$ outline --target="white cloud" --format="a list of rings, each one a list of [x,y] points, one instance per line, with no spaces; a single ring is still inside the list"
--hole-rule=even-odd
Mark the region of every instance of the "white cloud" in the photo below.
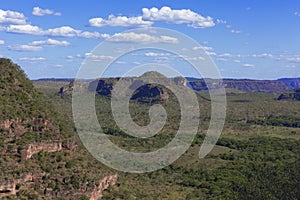
[[[192,49],[196,51],[199,50],[204,50],[205,53],[210,56],[216,56],[217,54],[212,47],[206,46],[196,46],[192,48]]]
[[[196,57],[198,56],[194,57],[190,57],[183,55],[179,55],[179,58],[181,58],[185,59],[189,61],[201,61],[205,60],[205,58],[200,56]]]
[[[227,24],[227,21],[225,20],[217,19],[217,23],[220,24]]]
[[[110,60],[114,59],[115,58],[111,56],[101,55],[96,55],[91,53],[87,53],[86,52],[85,57],[94,61]]]
[[[114,34],[111,38],[108,39],[108,41],[115,42],[120,42],[137,43],[178,43],[178,39],[173,37],[167,36],[155,36],[143,33],[127,32],[125,33],[118,33]]]
[[[242,62],[239,60],[234,60],[233,62],[238,63]]]
[[[119,64],[126,64],[128,62],[122,61],[117,61],[114,63]]]
[[[228,61],[228,59],[224,58],[220,57],[222,58],[217,58],[218,61]]]
[[[9,25],[5,30],[6,32],[13,33],[25,34],[36,35],[43,35],[44,31],[40,28],[38,26],[34,26],[29,24],[24,24],[26,25]]]
[[[300,55],[293,55],[281,54],[283,55],[279,55],[276,59],[276,60],[281,61],[285,61],[291,63],[300,63]]]
[[[61,16],[61,13],[57,12],[52,11],[54,10],[46,9],[42,9],[39,7],[34,7],[32,13],[34,15],[39,16],[50,15]]]
[[[22,24],[26,24],[26,18],[23,13],[7,10],[4,10],[0,9],[0,23],[5,24],[17,24],[21,25]]]
[[[77,36],[82,32],[79,30],[73,29],[72,27],[68,26],[63,26],[58,28],[48,29],[49,30],[45,31],[45,35],[60,37],[73,37]]]
[[[85,31],[77,30],[69,26],[63,26],[61,27],[55,28],[46,30],[44,35],[52,36],[57,37],[72,37],[89,38],[94,38],[98,39],[99,38],[106,38],[110,36],[107,34],[101,34],[97,32],[89,32]]]
[[[12,45],[7,47],[9,48],[7,49],[14,51],[38,51],[43,49],[43,48],[39,46],[25,45]]]
[[[99,27],[103,27],[107,26],[114,27],[147,27],[152,25],[154,23],[150,21],[144,21],[142,18],[142,16],[134,17],[119,16],[109,15],[108,19],[98,18],[93,18],[89,20],[89,22],[90,26]]]
[[[67,56],[66,59],[71,60],[75,57],[72,56]]]
[[[274,56],[272,54],[268,53],[265,53],[261,54],[253,54],[252,57],[257,58],[271,58]]]
[[[34,41],[28,44],[24,45],[12,45],[8,47],[9,50],[16,51],[37,51],[42,50],[44,46],[68,46],[70,43],[66,41],[61,41],[50,39],[42,41]]]
[[[229,53],[222,53],[224,54],[219,54],[218,57],[228,57],[226,58],[230,57],[234,57],[235,56]]]
[[[163,21],[168,23],[181,24],[188,24],[188,26],[195,28],[202,28],[213,27],[215,24],[212,18],[208,16],[209,17],[204,17],[194,12],[189,9],[173,10],[169,7],[165,6],[160,9],[159,9],[155,7],[151,8],[152,9],[144,8],[142,10],[143,14],[143,18],[144,20],[157,21]]]
[[[135,61],[134,60],[133,64],[138,65],[140,65],[142,63]]]
[[[206,54],[210,56],[216,56],[218,54],[214,52],[207,51]]]
[[[0,45],[6,44],[5,43],[5,41],[4,40],[0,40]]]
[[[21,61],[42,61],[47,60],[45,58],[41,57],[23,57],[18,59]]]
[[[79,33],[79,35],[77,36],[84,38],[105,38],[103,39],[108,38],[111,36],[108,34],[101,34],[98,32],[88,32],[87,31]]]
[[[65,41],[60,41],[52,39],[47,39],[49,40],[38,41],[34,41],[30,43],[29,44],[29,45],[36,46],[69,46],[70,44],[69,42]]]
[[[211,55],[216,55],[216,53],[215,53],[213,48],[212,47],[204,46],[196,46],[192,48],[192,49],[196,51],[199,50],[204,50],[206,54]]]
[[[145,53],[145,56],[150,57],[167,56],[171,56],[170,55],[169,53],[158,53],[152,52],[149,52]]]
[[[247,63],[242,65],[245,67],[254,67],[254,65],[253,64],[249,64]]]
[[[232,29],[231,32],[232,33],[238,34],[242,32],[239,30]]]
[[[4,28],[5,31],[9,33],[27,34],[34,35],[46,36],[55,37],[70,37],[91,38],[97,38],[95,39],[102,38],[107,38],[110,36],[107,34],[101,34],[97,32],[88,32],[86,31],[84,32],[80,30],[77,30],[69,26],[63,26],[61,27],[44,30],[37,26],[29,25],[31,24],[28,24],[24,25],[8,25],[10,26]]]

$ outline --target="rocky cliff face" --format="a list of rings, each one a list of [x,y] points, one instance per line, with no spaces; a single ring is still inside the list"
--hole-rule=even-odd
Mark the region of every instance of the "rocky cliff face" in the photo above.
[[[300,101],[300,92],[293,92],[289,93],[285,93],[281,94],[278,98],[278,100],[295,100]]]
[[[134,93],[131,99],[132,100],[137,100],[138,102],[151,104],[158,103],[165,103],[169,98],[172,93],[166,88],[162,86],[150,84],[147,84],[139,88]]]
[[[227,89],[233,89],[238,90],[244,92],[252,92],[273,93],[278,93],[288,91],[291,89],[284,83],[280,81],[274,80],[241,80],[235,79],[237,80],[231,79],[224,79],[223,82],[223,86]],[[198,80],[193,80],[189,82],[190,87],[195,90],[197,91],[204,90],[208,90],[208,86],[206,82],[205,81],[201,79],[196,79]],[[214,84],[214,80],[209,80],[208,84],[210,84],[210,87],[216,87],[212,84]]]
[[[186,79],[182,78],[175,78],[169,79],[157,72],[148,72],[139,77],[133,77],[123,78],[124,81],[130,82],[130,87],[133,91],[133,95],[131,100],[136,100],[142,103],[162,103],[168,100],[172,92],[168,89],[168,85],[173,84],[177,85],[181,87],[187,87],[187,83]],[[90,83],[89,88],[88,86],[89,91],[94,92],[96,91],[98,95],[110,97],[113,89],[115,85],[121,78],[109,78],[103,79],[96,80]],[[146,81],[155,82],[150,84]],[[165,83],[161,85],[160,83]]]
[[[63,150],[62,143],[63,142],[41,142],[43,143],[34,144],[30,144],[21,152],[21,156],[23,160],[26,160],[30,159],[33,155],[39,153],[40,151],[44,151],[49,153],[54,152],[60,151]]]
[[[56,126],[49,120],[41,118],[34,118],[36,117],[29,119],[8,119],[0,121],[0,131],[9,134],[10,137],[18,136],[22,136],[25,132],[30,132],[30,131],[42,133],[47,131],[51,132],[55,135],[59,135],[59,130],[58,126]]]
[[[185,78],[187,79],[177,77],[169,80],[173,81],[176,85],[181,86],[189,87],[196,91],[207,90],[209,86],[211,88],[223,86],[230,91],[233,89],[233,91],[250,92],[273,93],[282,93],[293,89],[300,88],[300,78],[283,79],[273,80],[260,80],[238,79],[224,79],[222,85],[216,85],[216,83],[219,84],[219,81],[215,81],[212,79],[208,79],[207,83],[203,79],[189,78]],[[96,91],[98,95],[110,97],[111,96],[111,92],[114,86],[121,78],[101,78],[90,83],[88,89],[92,92]],[[161,78],[165,78],[160,75],[156,72],[148,72],[141,76],[142,77],[152,77],[152,81]],[[161,88],[157,88],[145,86],[140,90],[148,91],[154,93],[158,93],[163,94]],[[60,94],[66,94],[72,92],[73,82],[70,83],[70,84],[60,89]],[[130,82],[134,85],[138,80],[140,83],[140,77],[132,77],[130,78],[122,78]],[[143,94],[146,98],[145,94]],[[156,90],[156,92],[153,91]]]
[[[43,174],[36,174],[28,173],[23,176],[23,178],[14,180],[11,180],[5,183],[5,182],[0,184],[0,198],[8,197],[9,196],[16,195],[20,188],[20,185],[22,185],[26,187],[27,184],[29,184],[35,180],[40,179],[42,178]]]
[[[22,178],[14,180],[10,180],[5,182],[1,182],[0,185],[0,198],[4,198],[16,195],[18,191],[22,188],[23,190],[29,187],[34,181],[38,181],[42,179],[43,178],[45,174],[44,173],[40,174],[36,173],[37,174],[29,173],[25,174]],[[78,190],[76,194],[86,195],[91,200],[97,200],[102,198],[103,196],[103,192],[111,186],[113,186],[117,183],[118,177],[117,173],[113,175],[110,175],[106,176],[99,180],[98,185],[98,186],[95,185],[93,189],[89,192],[90,191],[82,191]],[[46,187],[45,192],[47,189]]]
[[[185,79],[176,78],[172,79],[177,85],[182,86],[187,86],[197,91],[208,90],[208,86],[212,88],[217,87],[223,86],[227,89],[232,89],[244,92],[250,92],[273,93],[281,93],[292,90],[292,89],[300,87],[300,78],[298,83],[298,79],[294,81],[282,80],[250,80],[228,79],[224,79],[222,85],[214,85],[219,81],[210,80],[208,82],[209,86],[203,79],[189,79],[185,80]],[[110,96],[114,85],[118,80],[117,78],[111,79],[103,79],[94,81],[90,85],[90,91],[97,91],[98,94],[104,96]],[[134,82],[134,79],[130,79],[130,81]]]
[[[117,183],[118,175],[116,174],[112,175],[106,176],[104,178],[99,181],[99,185],[95,187],[93,191],[90,196],[90,200],[97,200],[103,197],[103,191],[107,189],[108,189],[109,186],[112,186],[116,184]]]
[[[281,78],[283,79],[278,79],[278,81],[282,82],[288,87],[292,89],[295,89],[300,88],[300,78]]]
[[[72,125],[68,120],[64,120],[52,105],[49,100],[37,91],[20,68],[9,60],[0,58],[0,198],[15,199],[80,199],[84,197],[92,197],[96,199],[102,196],[102,192],[117,181],[117,176],[110,175],[104,178],[103,174],[114,174],[108,170],[94,160],[82,146],[77,147],[78,141]],[[72,93],[72,83],[63,92]],[[100,180],[99,186],[94,184]]]

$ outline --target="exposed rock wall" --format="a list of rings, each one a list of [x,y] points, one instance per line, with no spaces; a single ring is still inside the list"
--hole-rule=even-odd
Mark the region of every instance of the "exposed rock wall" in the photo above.
[[[13,195],[16,195],[17,191],[18,193],[19,188],[17,188],[17,184],[25,184],[29,182],[31,182],[42,177],[42,175],[25,174],[23,177],[23,178],[10,181],[6,183],[1,183],[0,188],[0,198],[2,198]]]
[[[34,154],[38,153],[43,150],[43,151],[48,152],[55,152],[63,150],[63,147],[62,142],[43,142],[41,143],[33,144],[29,144],[26,148],[22,150],[21,155],[21,156],[23,160],[27,160],[31,158]]]
[[[287,93],[281,94],[278,98],[278,100],[296,100],[300,101],[300,92],[296,92],[292,93]]]
[[[97,200],[103,197],[103,191],[107,189],[110,186],[112,186],[116,184],[117,183],[118,175],[116,174],[114,175],[112,175],[106,176],[102,179],[99,181],[99,185],[98,187],[96,186],[91,194],[90,199],[91,200]]]
[[[56,127],[52,124],[50,120],[39,118],[33,118],[31,119],[26,120],[18,119],[9,119],[1,121],[0,122],[0,131],[4,131],[9,133],[12,136],[20,136],[26,132],[29,131],[41,132],[50,131],[56,134],[60,133],[59,132],[58,127]]]

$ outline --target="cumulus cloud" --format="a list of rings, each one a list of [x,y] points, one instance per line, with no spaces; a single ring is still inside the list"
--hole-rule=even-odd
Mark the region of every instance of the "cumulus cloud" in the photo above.
[[[54,47],[55,46],[66,46],[70,45],[70,43],[66,41],[61,41],[50,39],[46,40],[36,41],[34,41],[28,44],[24,45],[14,45],[8,46],[8,49],[14,51],[38,51],[43,49],[43,47],[48,46]]]
[[[46,36],[55,37],[71,37],[90,38],[94,38],[98,39],[99,38],[106,38],[110,36],[107,34],[101,34],[97,32],[90,32],[79,30],[77,30],[69,26],[64,26],[50,29],[44,30],[37,26],[35,26],[28,24],[24,24],[26,25],[9,25],[8,27],[4,27],[4,30],[9,33],[27,34],[34,35]]]
[[[6,44],[5,43],[5,41],[4,40],[0,40],[0,45]]]
[[[46,35],[60,37],[58,36],[65,37],[73,37],[77,36],[82,32],[79,30],[73,29],[72,27],[68,26],[62,26],[62,27],[50,29],[46,30],[45,33]]]
[[[246,63],[242,65],[245,67],[254,67],[254,65],[252,64]]]
[[[98,18],[93,18],[89,20],[89,22],[90,26],[99,27],[103,27],[107,26],[114,27],[147,27],[152,25],[154,23],[150,21],[144,21],[142,18],[142,16],[134,17],[119,16],[109,15],[108,19]]]
[[[21,61],[42,61],[47,60],[45,58],[41,57],[22,57],[18,59]]]
[[[218,55],[215,53],[213,48],[212,47],[204,46],[196,46],[192,48],[192,49],[196,51],[199,50],[204,50],[205,53],[210,56],[214,56]]]
[[[161,21],[169,23],[178,24],[188,24],[188,26],[195,28],[202,28],[213,27],[215,24],[213,20],[210,16],[204,17],[203,16],[188,9],[174,10],[169,7],[165,6],[159,9],[155,7],[151,8],[152,9],[144,8],[142,10],[143,14],[143,18],[144,20],[155,21]]]
[[[7,10],[4,10],[0,9],[0,23],[5,24],[26,24],[26,18],[23,13]]]
[[[45,32],[42,29],[37,26],[35,26],[28,24],[24,24],[26,25],[10,25],[4,29],[6,30],[4,31],[11,33],[27,34],[34,35],[41,35]]]
[[[29,44],[29,45],[36,46],[69,46],[70,44],[69,42],[65,41],[60,41],[52,39],[47,39],[49,40],[38,41],[34,41],[30,43]]]
[[[102,38],[106,39],[104,38],[108,38],[111,36],[108,34],[102,34],[98,32],[90,32],[84,31],[86,32],[80,32],[78,36],[84,38]]]
[[[143,33],[127,32],[125,33],[118,33],[114,34],[111,38],[108,39],[108,41],[115,42],[120,42],[137,43],[178,43],[178,39],[173,37],[167,36],[155,36]]]
[[[54,10],[47,9],[43,9],[39,7],[34,7],[32,13],[33,15],[38,16],[50,15],[61,16],[61,13],[57,12],[52,11]]]
[[[12,51],[38,51],[43,49],[43,48],[39,46],[25,45],[11,45],[7,47],[9,48],[8,49]]]

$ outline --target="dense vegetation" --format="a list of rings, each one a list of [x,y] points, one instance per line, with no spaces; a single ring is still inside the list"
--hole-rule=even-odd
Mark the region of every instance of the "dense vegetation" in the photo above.
[[[300,131],[299,127],[300,111],[300,101],[277,101],[277,94],[247,93],[238,93],[232,92],[227,96],[228,102],[227,118],[222,137],[209,155],[203,159],[199,159],[198,153],[207,129],[210,116],[210,104],[208,92],[199,92],[198,98],[201,112],[201,120],[199,131],[192,144],[185,154],[172,164],[164,169],[149,173],[141,174],[133,174],[118,172],[108,168],[94,159],[82,146],[75,133],[72,117],[71,102],[71,92],[61,96],[57,93],[61,87],[69,88],[67,82],[42,81],[34,82],[35,89],[18,66],[5,59],[0,59],[1,100],[0,121],[10,119],[21,118],[25,119],[39,117],[51,120],[60,133],[58,139],[53,132],[41,132],[39,138],[36,131],[28,132],[16,137],[9,138],[8,132],[1,130],[0,152],[8,152],[0,156],[0,177],[2,183],[21,178],[23,174],[30,173],[41,174],[41,178],[34,181],[29,184],[16,184],[18,191],[16,195],[8,198],[13,199],[88,199],[89,193],[103,176],[115,173],[119,175],[118,184],[109,188],[105,191],[103,199],[300,199]],[[117,145],[127,150],[138,152],[148,152],[162,147],[172,139],[177,130],[180,119],[178,102],[171,98],[164,105],[168,115],[167,123],[161,132],[155,136],[147,139],[138,139],[128,135],[117,127],[110,110],[110,99],[105,96],[97,95],[96,100],[97,114],[99,122],[103,127],[104,133]],[[51,138],[74,142],[79,146],[75,150],[50,153],[41,151],[30,159],[23,162],[18,152],[28,144],[44,141],[49,141]],[[148,111],[150,105],[133,100],[130,103],[130,110],[133,120],[140,125],[145,125],[149,123]]]
[[[47,109],[48,103],[43,96],[36,91],[32,83],[25,75],[18,65],[14,64],[10,60],[6,59],[0,59],[0,121],[9,118],[15,119],[17,118],[22,119],[26,119],[30,117],[34,116],[42,118],[48,118],[48,116],[53,114]]]
[[[6,196],[7,199],[41,199],[42,196],[45,199],[78,199],[86,197],[85,193],[88,195],[103,176],[113,173],[104,166],[98,164],[81,145],[74,131],[74,127],[70,119],[63,116],[64,111],[60,113],[57,106],[48,98],[36,90],[31,81],[27,78],[22,70],[8,59],[0,59],[0,127],[0,169],[0,198],[7,193],[12,192],[11,184],[16,181],[21,180],[15,185],[16,195]],[[55,144],[56,142],[60,142],[65,146],[74,143],[75,149],[50,153],[43,150],[26,160],[21,153],[31,145]],[[22,181],[26,175],[34,176],[34,181]],[[81,191],[85,187],[87,192]],[[52,95],[57,96],[56,91]],[[67,105],[65,109],[67,111],[69,107]]]
[[[110,188],[105,193],[104,199],[299,199],[300,177],[299,171],[300,141],[300,129],[290,125],[300,117],[299,101],[277,101],[277,94],[241,93],[228,93],[228,105],[227,118],[222,138],[218,142],[213,151],[206,158],[199,160],[198,152],[204,138],[210,117],[209,104],[209,95],[205,92],[200,92],[198,97],[200,103],[201,121],[198,134],[189,150],[173,164],[161,170],[144,174],[134,174],[120,173],[119,186]],[[168,114],[167,124],[161,132],[155,136],[148,139],[138,139],[130,136],[118,129],[113,119],[110,108],[110,99],[101,95],[96,97],[96,104],[99,123],[104,127],[104,131],[114,143],[127,150],[138,152],[146,152],[154,150],[163,146],[171,140],[176,132],[180,118],[178,114],[178,104],[176,100],[170,99],[164,106]],[[149,123],[148,111],[150,106],[136,101],[131,101],[130,110],[133,120],[141,126]],[[52,95],[57,91],[47,84],[36,83],[40,90],[51,96],[58,106],[67,105],[70,100],[70,96],[61,97]],[[267,121],[263,123],[258,122],[263,119]]]
[[[248,123],[256,124],[261,125],[281,126],[289,127],[300,128],[300,117],[290,116],[277,116],[271,115],[266,118],[260,119],[249,120]]]

